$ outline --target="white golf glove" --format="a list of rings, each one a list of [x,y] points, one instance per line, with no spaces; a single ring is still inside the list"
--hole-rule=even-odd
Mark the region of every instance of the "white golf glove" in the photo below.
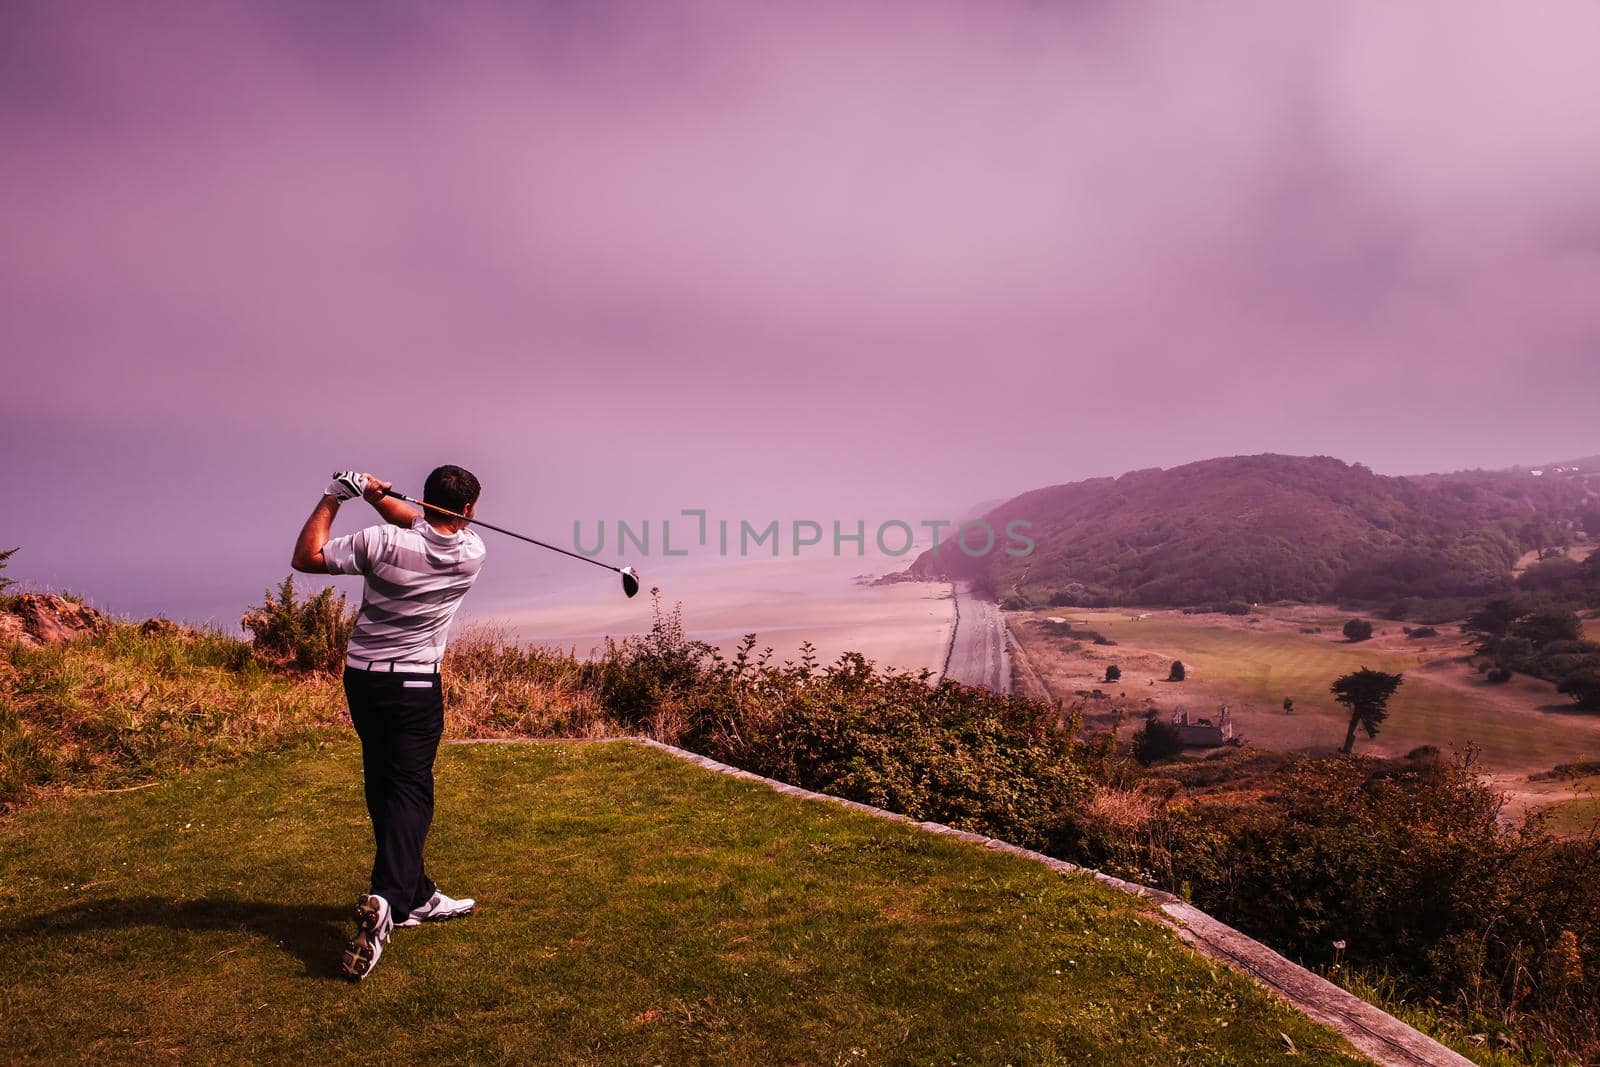
[[[331,496],[342,502],[362,495],[367,487],[367,480],[364,474],[352,471],[338,472],[324,491],[325,495]]]

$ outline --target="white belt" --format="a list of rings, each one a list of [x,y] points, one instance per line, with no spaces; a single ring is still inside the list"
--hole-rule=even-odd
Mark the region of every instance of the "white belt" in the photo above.
[[[346,666],[354,669],[395,673],[405,673],[428,674],[439,673],[440,661],[387,661],[365,660],[349,655],[346,661]]]

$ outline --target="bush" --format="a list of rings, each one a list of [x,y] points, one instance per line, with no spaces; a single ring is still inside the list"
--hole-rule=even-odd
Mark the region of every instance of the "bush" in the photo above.
[[[1186,607],[1182,610],[1184,615],[1215,614],[1223,614],[1237,616],[1245,616],[1251,614],[1252,609],[1249,603],[1239,600],[1234,600],[1225,602],[1212,603],[1201,606]]]
[[[650,632],[642,637],[631,637],[619,641],[607,639],[604,655],[586,664],[584,682],[594,687],[600,701],[626,729],[643,729],[664,705],[679,703],[685,695],[701,687],[719,660],[715,648],[704,642],[691,640],[685,637],[679,609],[663,613],[658,590],[652,590],[653,620]],[[747,658],[754,643],[754,635],[747,635],[740,656]]]
[[[1510,625],[1509,633],[1513,637],[1525,639],[1537,650],[1557,641],[1577,641],[1582,639],[1582,625],[1576,613],[1564,608],[1551,607],[1538,610],[1518,619]]]
[[[1106,666],[1104,681],[1108,683],[1119,681],[1121,677],[1120,667],[1114,664]]]
[[[1600,671],[1586,670],[1569,675],[1558,685],[1558,691],[1572,697],[1578,707],[1585,710],[1600,710]]]
[[[1495,684],[1503,684],[1508,682],[1512,679],[1513,672],[1506,668],[1502,667],[1494,667],[1485,672],[1485,679],[1488,683]]]
[[[13,548],[8,550],[0,550],[0,571],[4,570],[8,561],[20,548]],[[0,573],[0,592],[2,592],[8,587],[15,584],[14,580],[6,577]]]
[[[1062,727],[1057,707],[946,681],[930,688],[925,676],[878,672],[862,656],[851,653],[824,669],[736,660],[714,666],[693,701],[690,727],[679,743],[698,752],[783,781],[1034,847],[1042,847],[1093,789],[1071,726]]]
[[[345,655],[345,650],[354,622],[354,613],[348,610],[345,596],[328,587],[302,601],[298,600],[292,575],[285,578],[276,591],[266,590],[262,604],[251,606],[241,620],[242,626],[252,634],[252,644],[256,653],[269,663],[306,670],[340,671]]]
[[[1435,1001],[1476,1034],[1493,1025],[1520,1063],[1519,1049],[1532,1062],[1593,1062],[1600,1045],[1595,1026],[1600,969],[1600,839],[1556,840],[1537,822],[1506,824],[1498,795],[1482,783],[1470,759],[1444,760],[1423,748],[1404,765],[1366,759],[1309,759],[1277,778],[1261,800],[1193,801],[1170,805],[1133,830],[1081,818],[1078,861],[1182,891],[1198,906],[1312,967],[1336,962],[1335,942],[1345,942],[1342,965],[1382,970],[1399,980],[1409,999]]]
[[[1177,727],[1152,714],[1132,737],[1132,748],[1135,759],[1144,766],[1181,754],[1185,748]]]
[[[1186,669],[1182,661],[1174,661],[1171,666],[1167,680],[1171,682],[1181,682],[1185,680],[1186,676]]]
[[[1408,639],[1424,639],[1438,637],[1440,632],[1434,627],[1430,626],[1423,626],[1415,628],[1407,628],[1406,635]]]
[[[1351,619],[1344,624],[1342,633],[1350,642],[1360,642],[1370,639],[1373,635],[1373,627],[1371,623],[1362,619]]]
[[[1422,602],[1420,598],[1414,597],[1405,597],[1390,603],[1381,613],[1385,619],[1396,621],[1408,618],[1411,614]]]

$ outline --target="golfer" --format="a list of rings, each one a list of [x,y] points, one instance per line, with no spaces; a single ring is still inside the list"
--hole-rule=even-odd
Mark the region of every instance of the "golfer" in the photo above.
[[[345,975],[361,980],[373,971],[393,928],[455,918],[473,910],[473,899],[455,900],[441,893],[424,869],[423,851],[433,812],[433,767],[444,724],[440,666],[445,652],[447,631],[461,599],[478,575],[485,553],[483,541],[467,522],[420,510],[382,493],[392,485],[369,474],[346,472],[335,476],[298,536],[291,563],[298,572],[364,576],[363,600],[348,646],[343,680],[352,722],[361,740],[366,800],[376,845],[369,892],[357,901],[357,931],[341,959]],[[435,469],[425,481],[425,501],[471,518],[480,492],[479,480],[463,468],[447,465]],[[330,529],[341,502],[360,495],[373,505],[385,522],[330,540]]]

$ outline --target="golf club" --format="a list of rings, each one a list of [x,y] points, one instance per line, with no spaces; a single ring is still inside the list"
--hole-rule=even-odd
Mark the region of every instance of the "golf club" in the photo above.
[[[469,517],[406,495],[392,489],[383,490],[385,496],[396,498],[457,520],[462,520],[535,545],[609,570],[621,575],[624,594],[631,599],[640,589],[638,573],[630,566],[617,567],[587,556],[549,544],[531,537],[488,523],[474,517]]]

